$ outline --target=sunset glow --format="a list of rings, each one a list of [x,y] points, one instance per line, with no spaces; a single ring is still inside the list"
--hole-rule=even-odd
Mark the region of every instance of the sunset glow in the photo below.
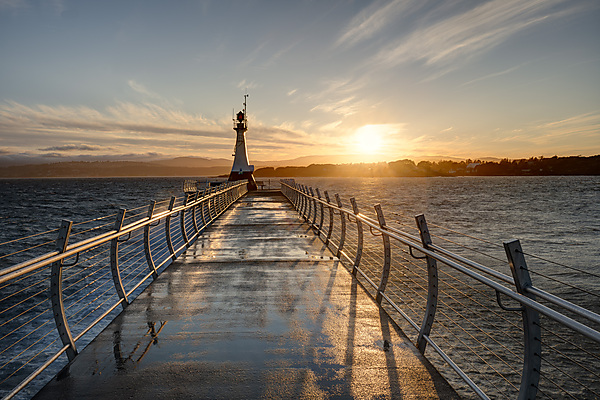
[[[383,143],[383,138],[385,134],[383,127],[375,125],[365,125],[358,129],[355,134],[355,144],[357,153],[375,154],[379,152]]]
[[[244,92],[248,91],[248,151],[250,160],[283,160],[312,155],[369,154],[381,161],[438,156],[465,158],[589,155],[600,154],[600,61],[597,44],[600,33],[600,2],[589,0],[503,0],[439,2],[416,0],[350,2],[341,0],[322,2],[296,1],[278,5],[268,1],[164,2],[143,4],[115,1],[94,2],[63,0],[42,3],[18,0],[0,2],[0,163],[116,159],[138,160],[188,156],[230,159],[235,139],[230,114],[241,110]]]

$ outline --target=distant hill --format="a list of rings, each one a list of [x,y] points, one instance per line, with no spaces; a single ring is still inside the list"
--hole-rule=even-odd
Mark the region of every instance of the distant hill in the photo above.
[[[232,159],[214,159],[198,157],[176,157],[178,158],[153,161],[150,163],[153,164],[171,167],[194,168],[231,167],[232,163]]]
[[[128,161],[120,162],[108,161],[106,162],[64,162],[45,164],[26,165],[5,167],[0,167],[0,177],[19,178],[48,177],[132,177],[163,176],[214,176],[230,173],[230,166],[218,166],[196,167],[174,166],[164,165],[158,162],[132,162]]]
[[[473,175],[487,176],[492,175],[600,175],[600,155],[588,157],[570,157],[532,158],[511,161],[507,159],[497,160],[483,159],[458,161],[443,157],[436,161],[424,160],[417,162],[410,160],[400,160],[391,162],[365,163],[337,163],[331,160],[343,160],[348,156],[312,156],[274,162],[255,162],[257,177],[326,176],[450,176]],[[177,158],[143,162],[133,161],[76,161],[36,164],[4,166],[0,167],[0,178],[64,177],[137,177],[160,176],[183,176],[198,177],[228,175],[231,169],[232,160],[195,157],[181,157]],[[305,163],[323,159],[328,162]]]

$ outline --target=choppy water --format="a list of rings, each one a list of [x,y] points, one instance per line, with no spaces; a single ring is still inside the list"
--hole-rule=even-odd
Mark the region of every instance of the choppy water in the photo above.
[[[455,177],[447,178],[298,178],[298,182],[329,192],[330,196],[339,193],[345,206],[349,206],[349,197],[355,197],[362,212],[373,216],[373,205],[381,202],[387,221],[402,220],[410,225],[412,216],[424,212],[432,231],[442,237],[447,233],[434,225],[441,226],[495,243],[500,247],[503,240],[515,238],[520,239],[525,251],[546,258],[557,264],[530,259],[531,264],[538,268],[549,269],[550,273],[594,293],[600,293],[600,282],[563,269],[562,265],[600,274],[600,177]],[[180,196],[184,178],[91,178],[87,179],[42,179],[0,180],[0,243],[59,227],[61,219],[69,219],[76,223],[115,213],[120,208],[134,208],[147,205],[152,200],[164,200],[173,195]],[[548,289],[560,292],[563,286],[554,281],[544,282]],[[0,269],[12,265],[19,258],[0,259]],[[509,275],[508,263],[500,262],[492,266]],[[600,313],[600,304],[592,298],[586,306]],[[487,265],[490,259],[474,254],[468,256]]]

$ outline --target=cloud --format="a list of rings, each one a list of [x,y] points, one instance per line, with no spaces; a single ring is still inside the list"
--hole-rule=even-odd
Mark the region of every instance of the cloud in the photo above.
[[[375,57],[373,63],[388,66],[394,66],[405,62],[416,61],[423,61],[425,65],[452,69],[465,62],[475,55],[489,51],[518,33],[533,26],[565,15],[573,11],[574,7],[561,9],[556,6],[565,0],[550,0],[546,1],[532,0],[493,0],[479,5],[459,14],[448,17],[440,21],[427,25],[415,30],[407,36],[397,39],[390,45],[382,49]]]
[[[520,68],[529,63],[526,63],[519,65],[509,68],[505,70],[490,74],[480,77],[464,83],[460,86],[467,86],[480,81],[489,79],[508,74]]]
[[[393,23],[398,16],[410,10],[419,4],[424,4],[424,1],[406,0],[395,0],[389,3],[381,5],[381,3],[374,3],[363,10],[347,24],[336,42],[336,46],[345,45],[353,45],[365,40],[373,36],[387,26]]]
[[[143,85],[133,80],[128,80],[128,86],[136,92],[145,96],[155,99],[159,99],[162,97],[159,95],[149,90]]]
[[[309,111],[320,111],[328,113],[333,113],[344,116],[349,116],[358,112],[361,108],[365,108],[365,101],[361,100],[357,100],[358,93],[367,83],[367,78],[364,77],[356,79],[342,79],[338,78],[324,81],[321,85],[321,90],[313,94],[309,94],[306,98],[311,102],[316,104]]]
[[[344,116],[349,116],[356,113],[359,107],[357,102],[352,102],[355,100],[355,96],[350,96],[337,100],[323,102],[314,107],[309,111],[322,111],[328,113],[333,113]]]
[[[83,107],[50,106],[46,105],[26,106],[16,102],[0,103],[0,134],[6,154],[28,154],[40,156],[40,152],[48,153],[45,157],[65,157],[65,152],[70,158],[84,156],[80,153],[93,152],[93,157],[107,159],[109,155],[113,159],[125,154],[159,152],[166,155],[213,155],[219,157],[229,156],[235,140],[235,135],[232,130],[228,119],[218,120],[207,119],[198,114],[192,114],[176,109],[148,103],[139,104],[119,102],[102,110]],[[333,143],[333,139],[315,137],[289,124],[277,126],[265,125],[259,120],[253,121],[251,133],[247,136],[250,152],[270,156],[268,149],[283,148],[282,157],[297,154],[298,149],[311,151]]]
[[[240,89],[254,89],[259,87],[259,85],[253,81],[249,82],[248,81],[244,79],[237,84],[236,87]]]
[[[0,0],[0,10],[16,10],[20,9],[29,8],[29,3],[25,0]]]
[[[343,121],[340,120],[324,125],[319,128],[322,131],[332,131],[336,129],[342,122]]]
[[[228,136],[229,129],[217,121],[204,119],[201,115],[185,113],[179,110],[167,108],[152,104],[118,103],[101,111],[86,107],[73,107],[40,105],[30,107],[14,102],[0,103],[0,133],[6,144],[14,147],[27,148],[34,143],[39,148],[62,150],[94,151],[93,147],[75,149],[73,143],[85,141],[85,146],[102,146],[109,142],[111,146],[121,146],[129,140],[135,141],[138,146],[144,143],[173,142],[167,147],[176,147],[176,142],[188,137],[221,139]]]
[[[297,89],[293,89],[287,92],[287,96],[291,96],[295,94],[297,91]]]
[[[110,149],[104,146],[94,145],[79,144],[81,145],[71,144],[66,145],[46,147],[48,148],[41,148],[37,150],[44,151],[105,151]]]

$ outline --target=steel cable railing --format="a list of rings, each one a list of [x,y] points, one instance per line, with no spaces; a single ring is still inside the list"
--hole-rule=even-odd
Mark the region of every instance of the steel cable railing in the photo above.
[[[352,269],[365,288],[384,306],[415,344],[438,368],[463,396],[515,398],[555,397],[594,398],[600,390],[600,317],[594,310],[598,284],[587,286],[577,281],[565,282],[564,269],[542,270],[543,265],[528,266],[525,258],[551,263],[548,257],[533,256],[522,251],[519,241],[510,241],[500,245],[479,237],[425,222],[424,216],[415,216],[416,225],[409,224],[407,215],[401,212],[389,213],[395,219],[386,225],[380,206],[374,218],[343,205],[341,200],[328,201],[319,195],[320,191],[300,185],[293,180],[282,180],[281,190],[305,220],[347,268]],[[590,279],[599,277],[595,273],[572,267],[565,269]],[[321,226],[319,217],[321,210],[334,218]],[[557,285],[576,294],[567,298],[561,297]],[[536,284],[542,278],[556,283],[543,289]],[[328,241],[328,222],[332,227]],[[356,269],[356,254],[361,254]],[[430,228],[440,231],[433,234]]]
[[[247,192],[246,182],[228,182],[203,192],[154,203],[150,205],[76,223],[65,220],[60,228],[0,244],[4,260],[13,259],[16,254],[18,262],[0,270],[0,289],[3,295],[0,300],[0,393],[5,399],[12,398],[20,392],[30,397],[41,384],[26,386],[45,370],[46,379],[57,373],[59,369],[104,328],[119,311],[119,306],[126,307],[143,289],[196,239],[198,235],[234,202]],[[49,244],[55,248],[27,260],[22,256]],[[14,250],[20,243],[26,243],[28,248]],[[52,299],[53,308],[49,307],[48,288]],[[58,235],[58,239],[49,240],[48,235]]]

